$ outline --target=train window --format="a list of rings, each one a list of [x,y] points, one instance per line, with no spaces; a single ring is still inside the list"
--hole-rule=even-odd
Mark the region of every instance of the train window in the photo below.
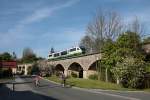
[[[78,47],[77,50],[80,50]]]
[[[49,57],[52,57],[52,55],[49,55]]]
[[[76,51],[76,48],[72,48],[74,49],[70,49],[70,52]]]
[[[63,51],[62,53],[61,51],[61,55],[67,55],[67,51]]]
[[[59,56],[59,53],[55,53],[54,56],[55,57]]]

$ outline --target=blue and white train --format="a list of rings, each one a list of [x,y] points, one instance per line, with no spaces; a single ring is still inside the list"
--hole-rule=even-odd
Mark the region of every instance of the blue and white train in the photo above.
[[[60,52],[50,53],[48,56],[49,61],[51,59],[53,59],[58,58],[71,56],[85,53],[85,49],[86,48],[82,47],[76,46],[78,47],[74,47]]]

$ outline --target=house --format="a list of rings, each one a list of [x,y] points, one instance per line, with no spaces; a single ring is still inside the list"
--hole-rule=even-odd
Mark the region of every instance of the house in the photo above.
[[[0,68],[5,70],[10,69],[11,69],[13,74],[16,74],[17,62],[15,61],[0,61]]]

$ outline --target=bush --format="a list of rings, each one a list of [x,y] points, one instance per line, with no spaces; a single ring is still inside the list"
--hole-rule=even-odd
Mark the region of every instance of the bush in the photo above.
[[[126,88],[131,87],[131,88],[142,89],[145,87],[145,81],[144,76],[142,77],[143,76],[139,77],[137,76],[131,79],[129,77],[125,76],[124,76],[121,81],[121,85]]]
[[[93,75],[89,75],[89,79],[96,80],[98,80],[98,75],[96,74],[91,74]]]
[[[73,72],[71,72],[71,76],[75,78],[79,77],[78,76],[77,73]]]
[[[128,77],[123,77],[121,81],[121,84],[124,88],[128,88],[130,84],[129,85],[129,81]]]
[[[131,87],[134,88],[138,89],[142,89],[146,86],[143,85],[145,85],[144,81],[144,77],[138,77],[134,78],[131,82]]]
[[[33,65],[31,69],[31,75],[36,74],[34,75],[38,75],[40,72],[40,70],[37,63],[33,64]]]
[[[12,77],[13,76],[12,71],[11,69],[6,69],[8,70],[3,70],[2,73],[2,77]]]
[[[58,78],[60,76],[60,72],[58,71],[56,71],[55,74]]]

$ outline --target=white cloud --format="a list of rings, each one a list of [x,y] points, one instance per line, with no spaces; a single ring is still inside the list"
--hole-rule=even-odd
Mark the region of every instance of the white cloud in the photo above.
[[[25,40],[29,38],[30,39],[35,36],[32,36],[34,35],[28,33],[28,34],[24,32],[24,27],[25,29],[26,25],[31,24],[35,22],[40,21],[51,16],[52,14],[57,12],[58,11],[71,6],[77,3],[78,2],[80,1],[78,0],[70,0],[62,4],[56,5],[52,7],[41,7],[38,9],[32,9],[33,11],[33,13],[29,15],[25,18],[18,22],[18,24],[17,24],[8,30],[9,31],[4,34],[4,33],[1,34],[0,41],[1,41],[0,44],[1,46],[5,46],[15,43],[17,43],[18,40],[22,40],[21,41]],[[12,39],[8,39],[9,36]]]
[[[71,6],[78,2],[80,0],[69,0],[69,1],[65,3],[60,5],[56,5],[52,7],[46,7],[38,9],[33,12],[33,14],[29,15],[27,18],[20,22],[22,24],[29,24],[37,21],[41,21],[43,19],[51,16],[53,12],[54,13],[57,11]]]
[[[52,14],[57,12],[63,9],[71,6],[77,3],[78,2],[80,1],[78,0],[69,0],[69,1],[59,5],[56,5],[52,7],[41,7],[38,9],[33,9],[29,12],[32,12],[32,14],[28,15],[20,21],[14,26],[11,28],[5,33],[0,33],[1,34],[0,41],[0,46],[8,50],[9,49],[14,50],[14,49],[16,50],[20,48],[25,48],[23,47],[34,45],[29,41],[33,41],[35,40],[36,42],[37,38],[42,39],[48,39],[44,42],[49,42],[49,40],[48,38],[36,37],[32,34],[24,32],[27,30],[25,30],[26,26],[35,22],[37,22],[47,18],[51,16]],[[40,50],[41,46],[39,48],[38,44],[42,44],[37,42],[35,45],[38,45],[36,46],[38,47],[34,46],[34,51],[39,54],[46,56],[47,54],[47,49],[44,49],[49,47],[45,46],[47,47],[42,46],[42,50],[41,48]],[[21,56],[21,53],[17,52],[19,53],[19,56]],[[29,11],[29,8],[28,10],[24,9],[26,10],[24,11]],[[14,13],[13,11],[12,15]],[[64,35],[63,33],[62,37]],[[62,39],[61,43],[63,41]],[[55,41],[58,42],[60,41]]]

